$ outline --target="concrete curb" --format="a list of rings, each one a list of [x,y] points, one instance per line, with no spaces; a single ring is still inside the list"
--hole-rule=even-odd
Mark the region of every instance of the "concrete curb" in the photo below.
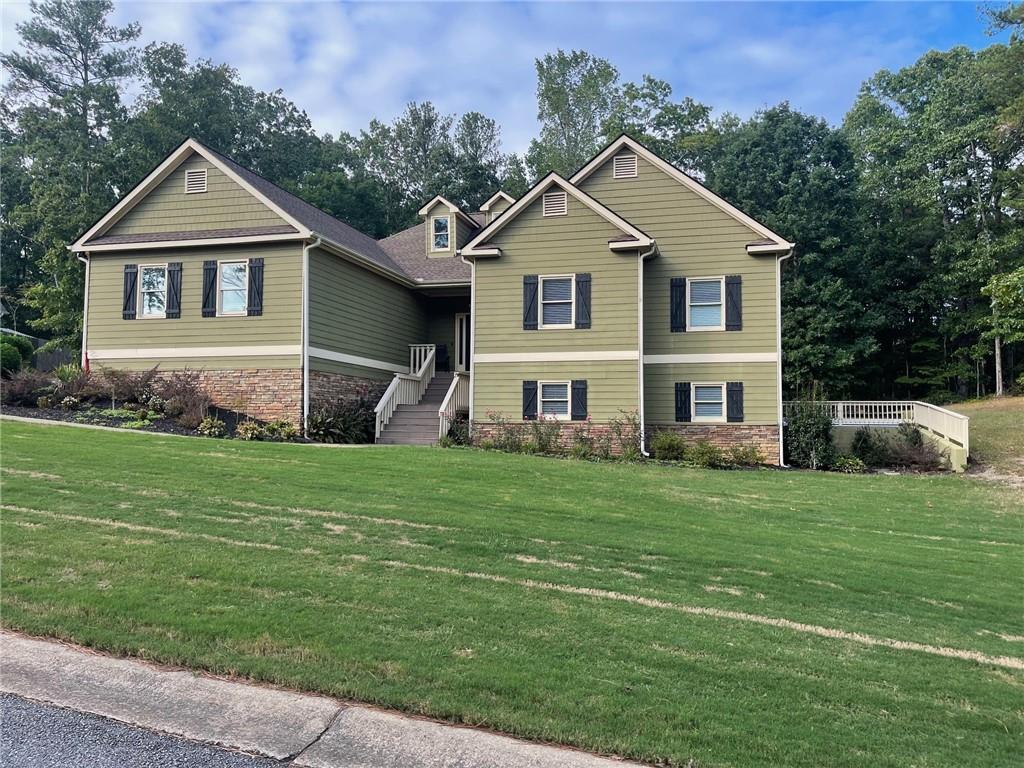
[[[299,768],[541,768],[610,768],[637,764],[562,748],[530,743],[485,731],[414,718],[314,695],[297,693],[204,676],[189,671],[165,669],[144,662],[109,657],[59,643],[0,631],[0,691],[235,750],[269,756]]]

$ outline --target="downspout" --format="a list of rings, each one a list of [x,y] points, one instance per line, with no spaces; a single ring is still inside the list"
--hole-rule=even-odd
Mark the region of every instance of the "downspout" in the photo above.
[[[793,253],[792,248],[788,253],[776,259],[776,289],[777,363],[776,367],[777,373],[777,393],[778,397],[777,416],[779,431],[779,466],[785,468],[789,466],[784,463],[784,449],[783,426],[784,421],[783,410],[782,369],[782,344],[781,311],[781,265],[783,261],[791,257]]]
[[[458,248],[457,254],[462,262],[471,267],[470,341],[469,350],[470,359],[469,374],[470,378],[469,387],[469,412],[467,428],[467,433],[471,438],[473,429],[473,420],[475,408],[475,373],[476,355],[475,351],[476,331],[476,301],[475,278],[475,259],[471,261],[467,260]]]
[[[303,248],[302,257],[302,312],[301,335],[302,364],[303,413],[302,417],[303,435],[307,432],[310,401],[309,372],[309,253],[312,248],[319,247],[322,243],[322,238],[318,236],[315,241],[306,243]]]
[[[638,254],[638,385],[639,401],[640,449],[642,457],[649,458],[650,455],[645,446],[645,436],[646,430],[645,426],[644,371],[644,274],[643,265],[645,260],[655,254],[657,250],[657,242],[652,239],[650,250]]]
[[[80,358],[80,366],[84,371],[88,366],[87,342],[88,318],[89,295],[90,283],[90,261],[88,251],[85,256],[77,255],[78,259],[85,264],[83,311],[82,346]]]

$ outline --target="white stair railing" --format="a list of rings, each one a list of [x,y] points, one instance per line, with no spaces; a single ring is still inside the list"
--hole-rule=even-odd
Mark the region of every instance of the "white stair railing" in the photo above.
[[[455,372],[452,382],[439,409],[439,439],[444,438],[448,433],[456,416],[460,412],[468,412],[469,406],[469,374],[461,372]]]
[[[375,428],[375,439],[379,439],[383,430],[399,405],[414,404],[419,402],[435,373],[436,345],[410,345],[410,374],[396,374],[375,408],[376,423]],[[411,367],[414,362],[417,367]]]
[[[822,405],[826,406],[835,426],[895,426],[905,422],[915,424],[930,431],[934,434],[962,447],[969,453],[969,417],[922,401],[822,401]],[[788,417],[795,403],[790,401],[784,403],[784,415]]]

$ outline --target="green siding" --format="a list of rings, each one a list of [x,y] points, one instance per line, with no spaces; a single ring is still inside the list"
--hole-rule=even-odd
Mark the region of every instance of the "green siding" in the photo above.
[[[327,349],[335,352],[408,366],[410,344],[426,343],[427,316],[422,300],[402,286],[320,249],[313,249],[310,254],[309,302],[310,314],[310,346]],[[327,362],[313,357],[309,365],[315,370],[332,370],[324,366]]]
[[[612,253],[607,242],[623,233],[581,203],[570,197],[567,216],[542,217],[540,198],[496,234],[494,241],[502,250],[501,257],[478,258],[476,268],[476,353],[506,352],[637,350],[638,346],[638,269],[636,252]],[[523,276],[529,274],[550,275],[586,272],[592,274],[592,328],[524,331],[522,306]]]
[[[645,365],[645,420],[648,425],[675,423],[674,386],[676,382],[701,382],[714,383],[736,381],[744,383],[744,424],[778,424],[778,410],[776,368],[774,363],[701,363],[696,364],[669,364]]]
[[[580,187],[657,240],[659,255],[645,264],[645,353],[650,354],[673,354],[755,352],[774,352],[776,348],[775,256],[751,256],[746,253],[745,244],[762,237],[643,159],[638,156],[638,177],[630,179],[613,179],[612,158],[585,180]],[[669,282],[672,277],[701,277],[723,275],[742,275],[743,331],[717,331],[671,333],[669,321]]]
[[[443,344],[447,345],[451,365],[454,370],[456,363],[455,330],[455,313],[468,313],[470,309],[469,298],[432,298],[424,299],[428,315],[426,343]]]
[[[145,348],[227,347],[299,345],[301,340],[301,245],[287,244],[132,251],[91,255],[89,270],[87,348],[91,350]],[[264,257],[264,310],[262,316],[202,318],[202,265],[205,260],[240,260],[253,257]],[[122,320],[123,268],[125,264],[160,264],[169,262],[182,262],[181,318]],[[296,367],[301,357],[289,355],[285,357],[180,358],[174,360],[175,368],[183,366],[222,369],[246,367]],[[168,367],[170,358],[155,358],[125,362],[124,367],[150,367],[158,362]],[[104,365],[122,365],[105,361]]]
[[[456,244],[458,248],[462,248],[469,240],[472,234],[476,231],[476,227],[471,226],[460,217],[454,217],[456,220]]]
[[[486,423],[488,410],[497,412],[514,421],[520,420],[522,413],[522,382],[526,380],[569,381],[575,379],[588,380],[588,411],[595,422],[606,422],[610,419],[621,417],[621,411],[629,411],[639,407],[638,380],[636,362],[608,362],[536,363],[477,363],[474,372],[474,420]]]
[[[284,225],[285,221],[200,155],[194,153],[152,190],[105,234],[116,235]],[[208,192],[185,195],[185,171],[206,167],[208,176]]]

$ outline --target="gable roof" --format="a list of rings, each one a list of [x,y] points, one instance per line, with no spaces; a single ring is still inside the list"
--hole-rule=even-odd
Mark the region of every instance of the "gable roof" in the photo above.
[[[510,204],[514,203],[515,201],[513,197],[501,190],[499,190],[480,206],[480,211],[484,212],[489,211],[491,206],[495,203],[503,199]]]
[[[426,222],[422,222],[378,241],[379,246],[411,277],[420,285],[460,283],[469,284],[471,277],[471,267],[457,257],[429,257],[425,252],[426,232]]]
[[[679,169],[674,166],[626,134],[622,134],[608,145],[571,177],[570,181],[574,184],[580,184],[596,170],[623,148],[628,148],[665,173],[762,237],[766,242],[760,241],[747,247],[750,253],[769,253],[792,249],[795,245],[740,210]]]
[[[465,223],[475,227],[476,223],[474,219],[463,211],[455,204],[449,201],[441,195],[437,195],[427,203],[418,211],[418,215],[425,216],[438,204],[442,204],[446,206],[449,212],[454,214],[463,219]]]
[[[460,251],[461,255],[468,257],[500,255],[500,249],[489,240],[516,217],[541,195],[556,186],[622,231],[627,238],[615,238],[609,241],[609,248],[613,250],[622,250],[649,246],[654,242],[648,235],[556,173],[551,172],[537,183],[522,197],[473,237]]]

